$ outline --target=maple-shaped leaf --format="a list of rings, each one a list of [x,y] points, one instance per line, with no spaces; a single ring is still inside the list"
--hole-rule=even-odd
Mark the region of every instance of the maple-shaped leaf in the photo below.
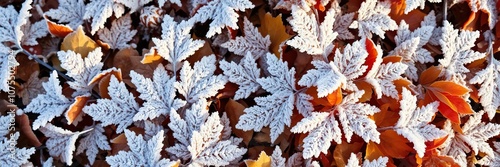
[[[113,12],[114,12],[114,17],[119,18],[124,14],[125,10],[124,6],[121,4],[114,1],[108,0],[91,0],[86,6],[84,16],[83,14],[83,19],[86,20],[92,18],[91,29],[91,34],[95,34],[99,29],[103,28],[105,23],[108,18],[112,16]]]
[[[96,121],[101,121],[103,126],[107,126],[113,124],[117,125],[117,133],[121,132],[127,127],[133,123],[133,118],[139,109],[139,104],[135,101],[135,97],[127,89],[124,82],[120,82],[114,75],[112,75],[110,81],[108,89],[111,99],[97,99],[97,103],[86,106],[83,109],[84,112],[92,117]]]
[[[445,122],[444,130],[447,130],[449,132],[449,136],[445,143],[443,144],[442,149],[442,154],[448,155],[452,157],[462,166],[467,166],[467,154],[473,151],[474,155],[478,155],[480,152],[485,154],[491,157],[495,157],[494,150],[490,146],[490,145],[487,141],[493,137],[500,134],[500,124],[490,123],[481,122],[484,112],[482,109],[481,111],[470,116],[468,121],[461,127],[462,133],[454,132],[449,121]]]
[[[488,66],[484,69],[476,73],[476,74],[469,82],[472,84],[481,84],[478,95],[481,97],[480,102],[491,121],[495,115],[500,105],[500,90],[500,62],[491,55]]]
[[[20,8],[19,14],[16,10],[11,4],[6,7],[0,7],[0,19],[2,20],[0,23],[0,43],[7,42],[11,42],[15,44],[19,48],[21,48],[21,41],[24,33],[21,29],[22,26],[26,24],[29,20],[27,19],[32,15],[28,12],[32,8],[31,4],[33,0],[26,0],[22,5],[21,10]]]
[[[9,85],[9,80],[13,80],[15,78],[10,77],[10,71],[19,65],[12,50],[2,44],[0,44],[0,90],[1,90],[6,92],[10,90]]]
[[[389,1],[366,0],[368,1],[363,2],[360,7],[358,11],[357,20],[354,20],[350,27],[351,28],[358,29],[358,35],[361,37],[366,37],[371,38],[371,32],[377,35],[383,39],[385,38],[385,31],[394,30],[398,27],[396,22],[390,18],[388,14],[389,14],[391,10],[390,5],[391,5]]]
[[[422,47],[428,43],[434,29],[434,26],[425,26],[424,21],[429,20],[435,20],[435,15],[432,10],[424,19],[421,24],[421,26],[413,31],[410,31],[409,26],[405,21],[401,21],[400,25],[397,31],[397,34],[394,39],[397,47],[388,54],[391,55],[397,55],[402,57],[402,63],[409,65],[405,72],[406,76],[410,79],[416,81],[418,78],[416,63],[421,63],[421,64],[434,62],[434,58],[430,55],[432,54],[426,49]]]
[[[152,1],[153,0],[115,0],[115,2],[120,3],[127,7],[131,9],[130,13],[136,12],[137,11],[145,5]]]
[[[493,142],[493,144],[495,148],[494,156],[491,156],[487,155],[478,161],[479,166],[480,165],[489,166],[500,166],[500,142]]]
[[[17,139],[18,140],[20,135],[18,131],[13,134],[9,136],[11,137],[7,138],[0,137],[3,138],[0,142],[0,161],[2,164],[2,166],[22,166],[30,161],[27,160],[29,159],[31,155],[35,153],[35,148],[20,148],[16,147],[17,143]],[[6,117],[10,119],[10,116],[6,116]],[[10,126],[10,123],[6,124]]]
[[[401,110],[399,112],[400,117],[394,128],[397,133],[403,136],[413,143],[414,147],[419,157],[423,157],[425,152],[426,148],[425,142],[434,140],[443,137],[448,133],[439,129],[434,125],[429,123],[432,121],[433,117],[437,111],[439,103],[438,102],[434,102],[421,107],[417,108],[417,98],[411,94],[411,92],[405,88],[403,88],[402,95],[402,99],[400,102],[400,106]]]
[[[445,77],[449,80],[453,80],[462,83],[464,78],[465,73],[471,72],[465,66],[465,65],[474,61],[485,57],[486,54],[471,50],[472,47],[476,45],[475,42],[478,37],[479,39],[479,31],[463,31],[462,29],[460,35],[458,30],[453,28],[452,24],[446,21],[443,26],[442,31],[442,39],[440,40],[440,44],[442,48],[442,52],[444,53],[443,58],[438,61],[446,70]]]
[[[254,27],[252,23],[245,17],[244,20],[244,27],[243,32],[244,30],[245,37],[236,37],[236,39],[231,39],[225,43],[224,42],[221,46],[238,55],[242,56],[250,52],[257,58],[267,53],[271,44],[271,40],[268,34],[265,38],[261,35],[256,27]]]
[[[289,70],[287,62],[284,62],[272,54],[267,53],[267,58],[268,70],[270,75],[268,77],[256,79],[263,89],[272,94],[265,97],[256,97],[255,101],[257,105],[244,110],[245,114],[241,116],[236,126],[236,128],[247,131],[252,129],[259,132],[264,126],[270,126],[271,130],[270,134],[271,138],[271,141],[275,141],[284,130],[285,126],[291,126],[291,118],[295,103],[299,104],[304,103],[311,103],[306,100],[313,98],[302,92],[295,93],[297,92],[295,85],[295,69],[293,68]],[[298,112],[304,115],[308,115],[310,111],[300,111]],[[299,98],[299,96],[303,96],[305,98]]]
[[[369,54],[366,48],[366,40],[362,39],[357,41],[356,41],[351,44],[347,44],[343,49],[343,51],[336,50],[335,55],[331,64],[337,67],[340,73],[345,77],[345,81],[342,84],[342,88],[344,89],[353,91],[358,89],[357,88],[353,81],[362,75],[368,68],[368,66],[364,65],[368,58]]]
[[[75,80],[67,83],[71,88],[76,91],[72,94],[73,97],[83,95],[88,95],[91,91],[94,85],[90,83],[93,78],[100,73],[104,63],[101,62],[102,56],[101,48],[99,47],[89,53],[87,57],[83,58],[79,53],[76,53],[70,50],[68,51],[61,51],[57,52],[58,57],[61,62],[61,67],[65,69],[67,72],[66,74],[70,77]]]
[[[353,134],[355,133],[363,138],[366,142],[371,141],[378,143],[381,142],[379,138],[380,134],[376,129],[377,127],[375,123],[369,116],[380,111],[377,107],[364,103],[358,103],[358,99],[364,94],[364,91],[358,91],[348,95],[343,99],[342,103],[338,105],[333,109],[327,112],[314,112],[309,116],[304,118],[291,129],[291,132],[296,133],[308,133],[307,137],[304,140],[304,145],[303,156],[305,159],[313,157],[317,157],[322,153],[326,154],[333,140],[337,143],[342,143],[342,136],[339,124],[335,116],[338,115],[340,123],[341,123],[347,142],[350,142]]]
[[[374,161],[365,160],[361,166],[359,164],[360,161],[356,155],[357,154],[351,153],[349,160],[348,158],[348,162],[346,166],[347,167],[376,167],[387,166],[388,162],[389,162],[389,158],[387,157],[379,157],[378,159],[372,160]]]
[[[452,6],[455,4],[466,2],[469,6],[472,12],[476,13],[480,12],[480,11],[485,13],[488,14],[488,24],[490,29],[494,28],[497,22],[498,16],[497,1],[493,0],[454,0],[452,4]]]
[[[85,131],[86,130],[90,129],[90,131],[84,135],[87,135],[79,141],[79,145],[77,149],[76,154],[80,154],[84,152],[85,150],[85,153],[91,165],[94,164],[97,155],[99,150],[111,150],[107,137],[104,134],[104,128],[99,124],[89,127],[85,127]]]
[[[247,0],[214,0],[207,3],[207,4],[198,9],[196,14],[192,17],[197,22],[201,22],[203,23],[210,19],[212,20],[209,26],[208,32],[206,33],[206,37],[212,37],[216,34],[221,33],[223,28],[227,26],[233,29],[238,29],[237,20],[238,22],[238,13],[235,11],[243,11],[247,9],[251,9],[255,7],[251,1]]]
[[[256,91],[260,88],[260,84],[256,81],[260,76],[261,70],[258,68],[254,58],[250,52],[248,52],[241,60],[239,64],[232,62],[230,63],[224,60],[220,61],[220,68],[224,71],[224,75],[228,77],[229,82],[236,83],[234,84],[240,85],[238,89],[235,93],[234,100],[238,100],[240,99],[249,97],[251,93]]]
[[[40,114],[37,119],[33,123],[33,129],[35,130],[41,127],[45,126],[45,124],[49,122],[54,118],[61,115],[71,104],[71,101],[62,94],[62,88],[59,84],[60,81],[57,77],[58,75],[56,71],[53,71],[50,76],[47,82],[43,83],[44,88],[46,93],[38,95],[23,111]]]
[[[76,149],[75,144],[76,141],[80,135],[90,131],[90,129],[85,130],[80,132],[72,132],[53,125],[49,123],[45,126],[39,129],[45,136],[49,138],[45,144],[49,150],[49,154],[54,157],[60,157],[61,161],[66,163],[68,165],[72,165],[73,161],[73,153]]]
[[[406,0],[405,2],[406,6],[404,12],[406,14],[407,14],[413,10],[419,7],[419,8],[423,10],[425,6],[425,2],[427,1],[433,3],[439,3],[442,1],[440,0]]]
[[[47,35],[49,32],[46,24],[47,24],[45,19],[32,23],[29,21],[21,27],[21,31],[23,32],[23,35],[21,39],[21,44],[27,46],[34,46],[39,44],[39,42],[35,39],[41,38]]]
[[[108,44],[109,44],[110,48],[113,49],[120,49],[120,50],[125,48],[132,47],[131,46],[135,48],[135,44],[128,44],[129,40],[130,42],[137,32],[137,30],[130,30],[131,28],[132,21],[129,14],[127,14],[112,22],[111,27],[111,29],[103,28],[105,29],[100,29],[97,33],[102,41]]]
[[[26,82],[22,84],[20,89],[18,93],[18,96],[22,98],[22,101],[24,105],[28,105],[31,101],[31,100],[35,98],[40,94],[44,94],[46,93],[44,89],[43,88],[42,83],[48,81],[48,77],[38,78],[39,72],[40,71],[36,71],[30,75],[30,77]]]
[[[140,166],[163,167],[172,167],[179,163],[175,161],[171,161],[168,159],[162,158],[161,153],[163,146],[164,135],[163,131],[161,131],[150,139],[149,140],[145,140],[142,135],[135,135],[135,132],[126,129],[124,132],[127,139],[127,143],[131,151],[120,151],[115,155],[106,157],[106,161],[109,165],[113,167],[124,166]]]
[[[183,21],[179,23],[175,22],[173,18],[167,15],[165,15],[163,19],[162,28],[162,32],[161,39],[157,38],[152,38],[152,40],[156,46],[152,49],[156,49],[159,55],[169,62],[170,62],[175,77],[178,69],[181,65],[181,62],[193,54],[204,45],[204,40],[193,40],[191,37],[190,32],[193,25],[193,20]]]
[[[210,55],[209,57],[204,57],[199,61],[194,64],[193,68],[190,67],[189,62],[185,62],[180,72],[180,81],[175,82],[174,86],[178,91],[182,95],[183,95],[187,102],[192,103],[202,98],[206,98],[216,95],[217,91],[224,88],[224,86],[227,82],[227,78],[223,75],[214,75],[216,68],[215,64],[216,60],[215,55]]]
[[[290,22],[294,31],[297,32],[298,35],[287,41],[286,44],[299,49],[300,52],[304,52],[313,55],[321,55],[326,58],[333,50],[333,41],[337,37],[337,33],[332,30],[335,18],[335,10],[331,9],[327,12],[323,22],[319,24],[314,15],[309,14],[304,10],[294,5],[292,7],[292,14],[293,18]]]
[[[186,102],[180,99],[176,98],[176,91],[174,87],[175,78],[170,78],[167,73],[166,69],[160,64],[153,73],[153,79],[147,78],[141,75],[134,71],[129,72],[132,79],[132,83],[137,87],[137,91],[142,94],[138,97],[145,101],[139,111],[134,117],[134,121],[150,119],[153,119],[161,115],[168,115],[171,110],[176,110],[180,108],[186,104]]]
[[[57,19],[60,23],[67,23],[67,25],[73,29],[75,29],[79,26],[83,24],[84,20],[84,16],[86,11],[84,0],[58,0],[59,4],[58,8],[56,9],[51,9],[48,11],[44,13],[44,14],[53,19]]]

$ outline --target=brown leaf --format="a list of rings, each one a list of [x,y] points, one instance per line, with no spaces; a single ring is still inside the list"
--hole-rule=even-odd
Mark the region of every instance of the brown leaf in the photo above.
[[[68,122],[68,124],[72,124],[78,117],[81,117],[82,111],[87,102],[90,98],[90,96],[77,96],[76,98],[75,96],[75,101],[69,107],[65,114],[65,116]]]
[[[247,147],[249,143],[252,138],[253,134],[253,130],[248,131],[244,131],[235,127],[239,120],[239,119],[244,112],[243,111],[246,107],[230,98],[225,107],[225,110],[228,116],[233,133],[237,136],[243,139],[243,141]]]
[[[131,82],[131,77],[129,76],[131,69],[147,78],[152,78],[154,69],[159,65],[157,63],[143,64],[140,62],[142,58],[136,50],[131,48],[121,49],[118,53],[117,52],[113,60],[113,66],[121,69],[121,70],[123,77],[123,82],[130,86],[135,87]]]
[[[271,13],[267,13],[259,16],[261,21],[261,26],[258,28],[261,35],[265,37],[265,36],[269,35],[271,41],[270,50],[273,53],[278,57],[282,57],[279,51],[279,48],[282,42],[283,42],[291,37],[287,32],[286,34],[286,28],[283,23],[281,14],[275,17],[272,17]]]
[[[82,58],[85,58],[88,54],[90,52],[97,48],[98,46],[94,40],[85,35],[82,26],[79,26],[76,31],[72,33],[67,35],[64,39],[61,45],[61,50],[62,50],[66,51],[71,50],[82,55]]]

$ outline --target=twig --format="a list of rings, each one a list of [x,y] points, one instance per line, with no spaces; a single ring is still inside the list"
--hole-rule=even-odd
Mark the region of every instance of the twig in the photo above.
[[[447,22],[447,16],[448,12],[447,14],[448,6],[447,2],[449,2],[447,0],[443,0],[443,25],[446,20]]]

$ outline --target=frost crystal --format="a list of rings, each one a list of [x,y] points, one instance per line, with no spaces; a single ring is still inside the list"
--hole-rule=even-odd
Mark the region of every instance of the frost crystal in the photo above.
[[[245,37],[236,37],[236,39],[232,40],[232,39],[227,42],[222,44],[221,46],[228,49],[230,51],[235,53],[235,54],[243,56],[244,55],[248,53],[246,52],[251,52],[255,57],[259,57],[263,55],[269,51],[269,47],[271,43],[269,35],[265,37],[262,36],[259,32],[257,28],[253,26],[253,25],[246,17],[244,20],[244,31]]]
[[[46,141],[46,145],[49,150],[49,155],[56,157],[60,157],[63,162],[70,166],[73,161],[73,153],[75,149],[75,143],[80,135],[90,131],[90,129],[80,132],[72,132],[52,125],[52,124],[48,124],[39,130],[48,138],[50,138]]]
[[[137,30],[130,30],[132,22],[130,15],[126,15],[112,22],[111,29],[109,29],[105,28],[98,31],[99,38],[104,42],[108,44],[109,44],[111,49],[122,49],[127,48],[131,46],[135,48],[135,44],[126,44],[130,41],[131,41],[134,36],[137,32]]]
[[[398,29],[397,23],[388,16],[391,10],[390,6],[390,2],[386,1],[367,0],[361,4],[361,6],[358,12],[357,20],[353,21],[353,22],[350,26],[350,28],[358,29],[359,33],[358,33],[360,37],[371,37],[371,33],[374,33],[383,39],[385,38],[385,31]]]
[[[235,93],[234,99],[236,100],[249,97],[251,93],[256,91],[260,88],[260,84],[257,81],[260,75],[260,70],[257,66],[255,60],[250,52],[247,52],[243,59],[237,64],[233,62],[230,63],[224,60],[220,61],[220,68],[224,71],[224,75],[227,76],[229,81],[235,83],[239,85],[239,89]]]

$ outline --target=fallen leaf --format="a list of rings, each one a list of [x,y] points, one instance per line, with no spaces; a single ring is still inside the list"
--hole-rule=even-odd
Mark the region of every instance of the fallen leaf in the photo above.
[[[244,161],[247,166],[248,167],[270,167],[271,165],[271,157],[270,157],[263,151],[261,151],[260,155],[259,153],[259,158],[256,160],[246,160]]]
[[[281,14],[275,17],[272,17],[271,13],[267,13],[259,16],[261,21],[261,26],[258,28],[261,35],[265,37],[265,36],[269,35],[271,41],[270,50],[270,51],[276,55],[276,56],[281,57],[279,50],[281,43],[285,41],[291,37],[287,32],[286,34],[286,28],[283,23]]]
[[[65,114],[65,116],[68,122],[68,124],[72,124],[77,118],[82,116],[82,110],[85,106],[87,102],[90,98],[90,96],[77,96],[76,98],[75,96],[75,101],[69,107]]]
[[[235,127],[239,120],[240,116],[244,113],[243,111],[246,107],[230,98],[225,107],[225,110],[228,116],[233,133],[237,136],[243,139],[243,141],[247,147],[249,143],[253,136],[253,132],[252,130],[248,131],[244,131]]]
[[[82,59],[83,58],[87,57],[88,53],[92,51],[96,48],[98,47],[98,46],[95,41],[90,38],[90,37],[86,36],[83,30],[82,26],[79,26],[76,31],[73,32],[67,35],[64,39],[61,45],[61,50],[66,51],[71,50],[82,55]]]
[[[46,21],[48,28],[48,30],[50,34],[60,38],[64,38],[69,34],[73,32],[73,30],[71,27],[64,25],[58,24],[50,20],[46,17],[44,17]]]

